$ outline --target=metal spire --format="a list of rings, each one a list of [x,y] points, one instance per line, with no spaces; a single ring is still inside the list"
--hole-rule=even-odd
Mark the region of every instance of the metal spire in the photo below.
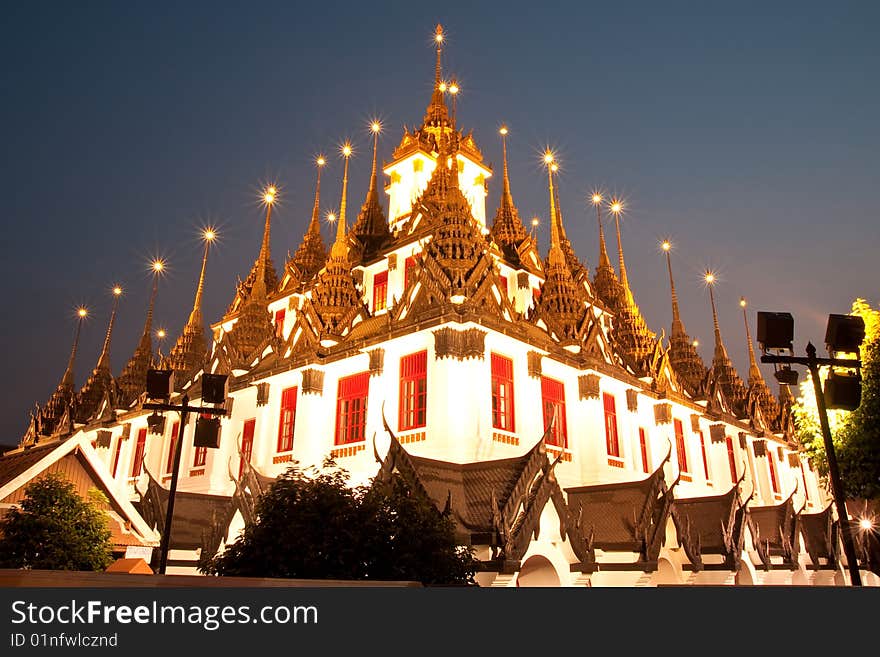
[[[119,285],[113,287],[114,301],[113,308],[111,314],[101,353],[95,369],[99,369],[106,368],[109,372],[110,366],[110,348],[113,328],[117,311],[119,299],[122,293],[122,289]]]

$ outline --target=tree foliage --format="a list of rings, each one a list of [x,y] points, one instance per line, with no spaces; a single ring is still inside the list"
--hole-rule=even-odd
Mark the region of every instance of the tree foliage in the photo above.
[[[862,380],[860,406],[853,411],[828,410],[828,415],[834,449],[837,458],[841,480],[846,496],[850,498],[880,498],[880,311],[872,309],[865,300],[859,298],[852,303],[852,314],[861,316],[865,323],[865,339],[860,350]],[[827,475],[827,458],[819,421],[812,381],[808,372],[800,387],[800,395],[793,409],[798,437],[813,464],[820,474]],[[824,380],[828,371],[828,367],[820,369],[820,379]]]
[[[17,507],[12,508],[0,524],[0,567],[15,568],[61,570],[104,570],[112,561],[111,545],[107,517],[103,509],[107,502],[106,497],[97,490],[90,491],[89,499],[83,499],[76,491],[74,484],[58,474],[51,473],[31,482],[25,489],[26,496]]]
[[[322,469],[305,471],[294,465],[277,478],[257,503],[257,520],[246,526],[239,538],[213,559],[205,560],[200,567],[203,572],[216,575],[315,579],[388,580],[419,581],[426,585],[472,585],[476,562],[471,549],[456,545],[453,522],[424,497],[414,494],[398,474],[387,482],[374,481],[368,486],[349,486],[347,473],[329,460]]]

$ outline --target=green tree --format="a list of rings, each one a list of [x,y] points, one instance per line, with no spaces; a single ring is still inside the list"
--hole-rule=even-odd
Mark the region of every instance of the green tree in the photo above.
[[[89,500],[77,494],[74,484],[57,474],[51,473],[29,483],[25,489],[26,496],[17,507],[12,508],[0,524],[0,567],[15,568],[61,570],[104,570],[112,561],[111,547],[107,516],[103,509],[108,500],[97,490],[90,491]]]
[[[321,470],[304,471],[295,465],[278,477],[257,503],[257,520],[245,528],[240,537],[220,554],[199,564],[203,573],[227,576],[278,577],[311,579],[392,580],[413,580],[428,585],[473,585],[476,562],[470,549],[456,545],[453,522],[429,501],[413,494],[398,474],[385,484],[374,480],[369,486],[349,486],[347,472],[328,460]]]
[[[864,299],[859,298],[852,303],[852,314],[861,316],[865,323],[865,339],[860,350],[862,366],[861,404],[853,411],[830,410],[828,414],[834,448],[837,458],[844,492],[848,498],[880,498],[880,311],[872,309]],[[827,475],[827,459],[820,427],[811,378],[809,372],[800,386],[800,395],[793,409],[798,437],[813,464],[821,474]],[[820,369],[820,379],[824,381],[828,371],[828,367]]]

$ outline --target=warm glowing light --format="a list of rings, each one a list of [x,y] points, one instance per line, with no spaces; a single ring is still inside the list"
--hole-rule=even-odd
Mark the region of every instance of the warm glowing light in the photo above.
[[[739,302],[741,307],[745,308],[747,304],[747,303],[744,297],[741,297],[740,302]]]
[[[508,134],[508,130],[506,126],[502,126],[499,131],[499,133],[504,136],[505,136]]]
[[[460,89],[456,82],[452,82],[449,86],[449,92],[454,95],[458,93]]]
[[[546,150],[543,157],[543,160],[545,164],[549,165],[553,163],[555,159],[554,155],[551,150]]]
[[[619,215],[623,210],[623,202],[617,199],[612,199],[609,210],[616,215]]]
[[[438,90],[442,93],[445,93],[447,89],[447,84],[444,82],[440,82],[438,86]]]
[[[81,307],[77,309],[77,315],[81,318],[85,318],[88,314],[88,310],[84,307]]]
[[[157,273],[161,273],[164,269],[165,265],[164,261],[160,259],[156,259],[151,263],[151,267],[153,271]]]
[[[438,24],[436,28],[434,38],[435,42],[439,44],[444,41],[444,34],[442,28],[442,26]]]
[[[595,205],[597,205],[601,203],[603,199],[602,195],[599,193],[593,193],[591,198],[591,202]]]
[[[716,278],[715,274],[711,272],[707,271],[705,274],[704,279],[706,283],[711,285],[715,282]]]
[[[341,148],[341,152],[344,157],[350,157],[353,151],[351,144],[349,142],[345,142]]]
[[[534,217],[531,221],[531,224],[533,227],[537,227],[538,226],[540,222],[538,217]]]
[[[672,246],[670,241],[668,240],[664,240],[661,244],[661,246],[662,250],[667,252],[671,250]]]
[[[370,128],[373,133],[377,134],[381,132],[382,126],[380,122],[378,121],[373,121],[371,124]]]
[[[699,346],[699,341],[696,339],[694,339],[692,343],[693,347],[695,347],[695,348]]]
[[[861,530],[868,531],[874,529],[874,523],[872,519],[868,518],[862,518],[859,522],[859,526]]]
[[[559,168],[557,164],[556,163],[552,163],[550,167],[551,171],[554,173],[556,173],[557,172]]]
[[[266,189],[263,195],[263,199],[266,204],[269,205],[273,204],[276,199],[277,195],[277,188],[273,185],[269,185]]]
[[[121,295],[123,291],[121,287],[122,286],[117,285],[115,286],[114,286],[112,290],[113,294],[117,297]]]
[[[211,242],[215,240],[217,235],[215,231],[210,228],[208,228],[203,231],[202,235],[204,240],[208,242]]]
[[[332,212],[327,214],[326,218],[329,223],[334,223],[336,220],[337,216]]]
[[[166,331],[161,328],[157,330],[156,334],[157,338],[162,339],[166,338]]]
[[[316,160],[316,162],[317,166],[322,167],[326,164],[326,159],[322,156],[318,156]]]

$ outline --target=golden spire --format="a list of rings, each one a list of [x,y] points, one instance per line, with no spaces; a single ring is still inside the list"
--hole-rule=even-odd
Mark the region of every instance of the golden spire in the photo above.
[[[260,250],[258,257],[258,263],[265,269],[267,261],[271,257],[270,250],[271,212],[273,206],[277,199],[278,192],[275,185],[270,185],[266,187],[262,196],[262,201],[266,207],[266,212],[264,226],[264,232]]]
[[[502,125],[499,131],[502,141],[503,163],[503,187],[499,206],[495,216],[491,230],[492,236],[499,245],[516,248],[529,236],[519,216],[513,200],[510,186],[507,150],[507,141],[508,129],[506,125]]]
[[[609,208],[615,219],[618,251],[619,259],[620,281],[625,289],[629,290],[628,280],[626,270],[622,245],[619,217],[623,209],[623,203],[620,199],[612,198]]]
[[[314,202],[312,215],[308,229],[308,232],[313,233],[320,234],[320,193],[321,175],[323,167],[326,163],[325,157],[319,155],[316,161],[316,167],[317,171]]]
[[[442,46],[445,41],[445,34],[441,25],[438,23],[435,29],[433,39],[436,46],[436,56],[434,85],[431,99],[424,118],[424,126],[431,126],[440,127],[448,125],[448,110],[446,106],[444,94],[445,85],[442,79],[441,54],[442,50]]]
[[[133,354],[123,369],[117,380],[121,396],[121,406],[127,407],[145,390],[147,371],[153,361],[152,344],[152,323],[155,301],[157,294],[159,277],[164,270],[164,264],[162,260],[156,259],[151,264],[151,269],[153,273],[153,283],[143,332],[140,340]]]
[[[353,151],[350,143],[346,141],[341,148],[341,153],[344,159],[344,163],[342,189],[340,207],[339,213],[337,218],[336,235],[335,241],[331,248],[331,257],[345,257],[349,251],[346,242],[346,215],[348,173],[349,161]]]
[[[672,246],[670,240],[664,240],[661,244],[661,248],[665,253],[670,284],[672,307],[672,332],[684,332],[683,325],[681,321],[677,296],[675,288],[671,264],[671,256],[670,254]]]
[[[119,299],[122,294],[122,289],[119,285],[115,285],[112,290],[114,297],[113,307],[110,318],[101,353],[97,364],[96,369],[110,369],[110,348],[113,328],[117,311]]]
[[[364,202],[350,233],[355,237],[355,250],[349,254],[352,265],[358,264],[364,258],[370,259],[390,237],[389,227],[379,201],[378,184],[378,138],[383,126],[378,120],[373,120],[370,125],[373,141],[372,163],[369,188]]]
[[[720,386],[730,406],[733,413],[740,417],[745,417],[746,411],[748,391],[733,366],[728,356],[722,341],[715,303],[713,288],[717,278],[713,272],[707,271],[704,278],[709,290],[713,318],[715,341],[715,346],[712,367],[713,376]]]
[[[713,319],[715,342],[715,353],[716,357],[721,356],[727,359],[727,353],[722,341],[719,323],[716,308],[713,289],[716,278],[715,274],[711,271],[707,271],[704,278],[709,290],[711,307],[712,311]]]
[[[555,156],[551,151],[547,150],[544,155],[543,161],[547,167],[550,208],[551,231],[551,242],[549,254],[549,259],[551,264],[564,264],[564,255],[562,251],[561,238],[556,207],[553,179],[553,175],[555,162]]]
[[[607,253],[607,249],[604,234],[601,216],[601,205],[604,198],[600,192],[596,191],[591,196],[591,202],[596,209],[600,249],[599,260],[599,267],[606,268],[611,268],[610,258]]]
[[[741,296],[740,305],[742,309],[747,338],[749,359],[750,360],[749,379],[750,386],[755,381],[759,379],[763,379],[757,364],[750,333],[750,329],[746,309],[747,303],[745,298]]]
[[[202,237],[205,243],[200,274],[192,311],[186,325],[202,329],[203,325],[201,311],[201,304],[204,286],[205,275],[209,249],[210,245],[216,237],[215,230],[208,228],[203,231]]]
[[[79,307],[77,310],[77,323],[72,347],[67,367],[62,378],[59,387],[72,390],[75,384],[74,369],[76,356],[82,323],[89,313],[85,307]]]

